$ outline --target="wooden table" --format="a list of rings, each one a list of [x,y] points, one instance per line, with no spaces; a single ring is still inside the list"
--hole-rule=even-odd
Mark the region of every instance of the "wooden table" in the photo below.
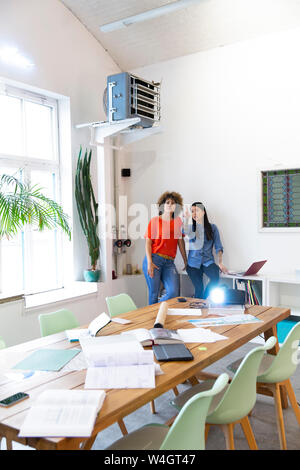
[[[200,344],[186,344],[194,356],[194,360],[187,362],[170,362],[160,363],[163,375],[156,376],[156,387],[152,389],[107,390],[105,401],[95,424],[94,431],[90,439],[66,438],[19,438],[18,433],[28,410],[35,398],[43,391],[47,389],[83,389],[87,370],[43,374],[43,378],[36,377],[28,378],[19,383],[14,382],[0,387],[0,399],[20,391],[24,391],[30,394],[30,398],[7,409],[0,408],[0,435],[38,449],[48,449],[52,450],[90,448],[99,432],[166,392],[190,378],[200,373],[204,369],[246,343],[260,334],[264,334],[265,339],[273,335],[277,336],[276,324],[290,315],[290,310],[286,308],[278,308],[259,306],[251,306],[245,311],[258,317],[262,322],[242,325],[210,327],[213,331],[225,335],[228,339],[213,343],[205,344],[206,350],[199,350]],[[78,343],[70,343],[64,338],[66,333],[62,332],[25,343],[0,351],[0,365],[5,357],[6,365],[13,366],[17,361],[11,357],[18,353],[23,354],[47,347],[60,349],[71,348],[78,348]],[[154,304],[119,316],[132,320],[132,324],[124,325],[111,323],[102,330],[101,334],[105,335],[118,334],[123,331],[138,328],[152,328],[160,305]],[[193,327],[186,321],[195,317],[188,316],[184,317],[168,316],[164,327],[172,329]],[[178,303],[177,299],[170,299],[168,303],[170,307],[188,308],[188,303]],[[276,355],[278,345],[270,352]],[[207,312],[203,310],[203,317]]]

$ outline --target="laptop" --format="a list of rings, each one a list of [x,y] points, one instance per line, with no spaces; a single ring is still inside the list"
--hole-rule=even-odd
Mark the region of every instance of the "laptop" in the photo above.
[[[251,265],[246,271],[242,272],[228,272],[228,274],[238,276],[245,276],[256,275],[262,267],[267,261],[268,260],[262,260],[264,261],[255,262],[251,264]]]

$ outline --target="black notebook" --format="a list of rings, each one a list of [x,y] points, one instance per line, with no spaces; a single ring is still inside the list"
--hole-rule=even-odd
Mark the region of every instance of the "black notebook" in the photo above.
[[[160,345],[153,345],[153,351],[155,356],[158,361],[187,361],[195,359],[192,354],[187,347],[183,344],[162,344]]]

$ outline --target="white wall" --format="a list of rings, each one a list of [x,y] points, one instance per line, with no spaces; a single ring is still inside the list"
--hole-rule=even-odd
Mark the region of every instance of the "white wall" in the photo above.
[[[101,120],[105,119],[102,104],[102,96],[106,83],[106,76],[120,71],[109,55],[79,21],[58,0],[10,0],[0,2],[0,46],[14,46],[35,64],[34,68],[27,70],[18,69],[0,62],[0,76],[46,90],[70,97],[71,109],[71,122],[72,156],[62,154],[62,158],[72,158],[74,169],[80,144],[84,147],[89,145],[90,131],[74,129],[76,124]],[[127,290],[127,285],[119,281],[114,286],[101,284],[98,296],[83,297],[80,301],[69,301],[24,313],[21,303],[15,303],[0,306],[0,333],[9,345],[39,336],[39,330],[37,317],[39,313],[64,307],[72,309],[82,323],[87,323],[98,314],[105,309],[105,295],[110,295],[113,290]],[[74,209],[74,228],[73,233],[74,249],[75,279],[82,280],[82,270],[88,267],[88,256],[86,243],[81,230],[76,212]],[[95,160],[93,163],[94,181],[97,186],[97,177],[96,150],[93,154]]]
[[[300,266],[299,232],[279,233],[262,233],[258,231],[258,170],[277,167],[300,167],[300,137],[300,66],[298,58],[299,53],[300,29],[269,35],[256,39],[184,57],[135,70],[135,74],[149,80],[162,81],[162,121],[163,133],[132,145],[124,154],[124,164],[132,169],[131,183],[126,185],[131,202],[155,203],[164,190],[177,190],[183,195],[185,204],[200,200],[205,204],[210,220],[218,225],[224,245],[224,262],[231,269],[244,269],[254,260],[268,259],[264,272],[293,272],[295,268]],[[132,254],[133,263],[141,260],[144,253],[144,241],[136,242]]]
[[[119,68],[96,40],[59,0],[13,0],[0,2],[0,47],[7,45],[14,46],[35,64],[34,68],[27,70],[18,69],[0,62],[0,76],[15,80],[70,97],[71,104],[72,148],[73,167],[75,167],[76,159],[80,145],[88,146],[90,139],[89,129],[79,130],[73,127],[77,124],[105,119],[102,104],[102,96],[106,83],[107,75],[118,72]],[[81,231],[78,227],[78,218],[75,210],[75,229],[73,235],[74,245],[76,254],[75,261],[75,278],[79,280],[88,261],[86,244]],[[96,160],[96,151],[93,156]]]

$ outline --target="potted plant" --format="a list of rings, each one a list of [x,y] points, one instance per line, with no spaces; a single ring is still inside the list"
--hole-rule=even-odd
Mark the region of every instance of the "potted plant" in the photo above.
[[[82,148],[80,147],[77,164],[77,167],[75,179],[75,196],[79,218],[82,229],[87,241],[91,265],[91,269],[84,270],[84,280],[91,282],[98,282],[100,275],[100,270],[97,269],[97,264],[100,254],[100,242],[97,231],[98,227],[98,205],[95,198],[90,175],[90,167],[92,152],[85,151],[84,158],[82,155]]]
[[[53,229],[59,226],[68,236],[71,240],[71,232],[68,221],[69,217],[63,211],[62,207],[56,202],[42,194],[41,189],[37,185],[31,186],[30,184],[21,182],[19,179],[12,175],[2,174],[0,177],[0,239],[5,236],[8,238],[15,236],[25,225],[29,224],[35,226],[41,231],[44,229]]]

